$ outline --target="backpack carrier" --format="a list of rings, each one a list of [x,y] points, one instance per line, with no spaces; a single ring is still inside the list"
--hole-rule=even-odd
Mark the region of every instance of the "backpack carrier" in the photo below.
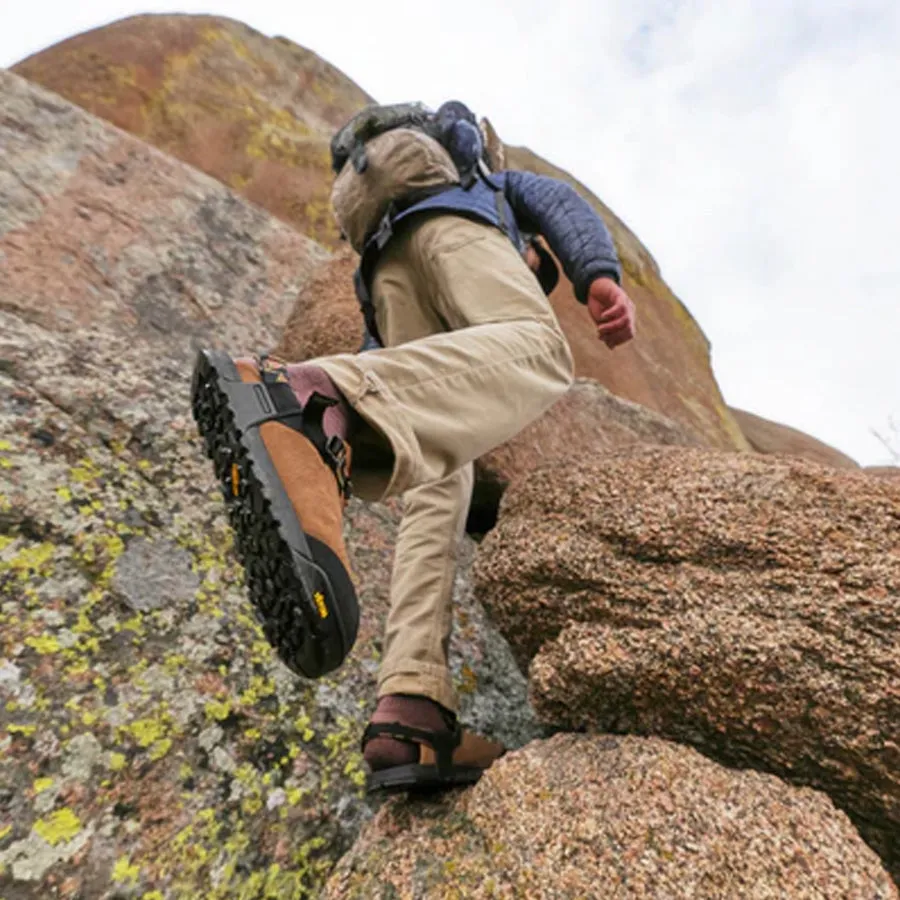
[[[343,234],[360,255],[374,239],[380,248],[391,234],[390,222],[402,211],[440,192],[459,187],[469,189],[480,177],[490,175],[483,138],[474,114],[462,103],[450,100],[433,113],[420,102],[368,107],[356,114],[331,140],[331,161],[336,177],[331,197],[333,208]],[[499,218],[505,233],[509,234],[509,215],[502,192],[485,177],[495,194]]]

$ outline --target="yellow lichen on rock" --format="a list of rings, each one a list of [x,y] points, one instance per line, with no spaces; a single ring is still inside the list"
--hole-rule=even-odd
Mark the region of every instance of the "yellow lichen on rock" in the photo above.
[[[81,832],[82,825],[77,815],[69,807],[64,807],[53,812],[45,818],[39,819],[34,825],[34,831],[44,840],[52,846],[65,842],[69,842]]]
[[[247,197],[327,245],[336,246],[340,237],[329,208],[330,172],[328,145],[333,130],[371,99],[343,75],[309,52],[283,39],[270,39],[232,20],[203,16],[150,16],[128,19],[77,37],[17,64],[16,71],[166,150],[244,193]]]

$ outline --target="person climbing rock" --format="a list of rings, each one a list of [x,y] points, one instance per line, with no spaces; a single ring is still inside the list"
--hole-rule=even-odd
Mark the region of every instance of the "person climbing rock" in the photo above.
[[[635,306],[620,285],[621,269],[608,228],[587,202],[561,180],[521,171],[491,171],[475,116],[462,104],[452,100],[433,113],[418,103],[366,108],[332,139],[335,217],[361,258],[355,281],[369,333],[381,348],[290,364],[267,356],[234,358],[219,351],[201,350],[193,373],[192,409],[224,493],[249,591],[268,639],[288,666],[305,677],[318,677],[338,667],[353,647],[360,613],[343,536],[343,509],[351,487],[364,500],[404,495],[405,511],[398,535],[376,708],[362,740],[370,790],[437,790],[475,782],[505,749],[460,727],[448,660],[456,553],[470,502],[474,459],[515,436],[565,394],[573,380],[573,357],[536,272],[547,285],[549,253],[525,236],[540,234],[561,263],[602,342],[612,350],[635,336]]]

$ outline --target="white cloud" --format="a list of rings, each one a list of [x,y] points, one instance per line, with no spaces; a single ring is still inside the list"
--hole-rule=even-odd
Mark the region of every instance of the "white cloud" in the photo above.
[[[583,180],[628,222],[659,261],[664,275],[712,340],[714,368],[728,402],[804,429],[868,463],[886,455],[867,429],[900,414],[900,256],[895,245],[900,235],[900,128],[893,110],[900,92],[900,5],[894,0],[607,0],[569,0],[558,5],[522,0],[512,8],[500,0],[456,0],[438,7],[408,0],[291,5],[274,0],[224,0],[214,5],[184,1],[180,9],[230,15],[268,34],[283,34],[321,53],[381,101],[418,97],[433,104],[455,95],[491,117],[506,140],[525,144]],[[0,65],[73,33],[137,11],[166,10],[157,0],[145,0],[139,10],[123,0],[70,4],[55,0],[0,0]]]

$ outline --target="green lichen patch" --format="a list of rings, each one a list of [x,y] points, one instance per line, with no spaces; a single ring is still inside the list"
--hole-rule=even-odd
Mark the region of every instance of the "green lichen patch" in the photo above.
[[[36,865],[45,876],[82,881],[91,852],[113,847],[101,869],[109,887],[165,898],[251,898],[316,896],[355,827],[335,816],[351,796],[360,797],[364,777],[358,745],[362,714],[333,716],[317,704],[315,688],[288,676],[261,633],[243,593],[243,574],[232,553],[232,539],[221,513],[221,501],[208,482],[173,516],[172,495],[159,485],[168,481],[189,492],[181,458],[164,454],[144,467],[125,446],[83,448],[76,439],[62,466],[53,456],[43,479],[17,483],[0,552],[0,647],[16,673],[2,682],[5,710],[0,733],[0,780],[17,785],[18,825],[1,821],[0,849],[16,846],[0,882]],[[183,590],[152,609],[134,610],[119,570],[135,542],[149,542],[159,553],[185,556]],[[27,447],[16,470],[28,471],[39,463]],[[84,841],[88,856],[66,855],[76,841]],[[46,540],[31,537],[36,510]]]

